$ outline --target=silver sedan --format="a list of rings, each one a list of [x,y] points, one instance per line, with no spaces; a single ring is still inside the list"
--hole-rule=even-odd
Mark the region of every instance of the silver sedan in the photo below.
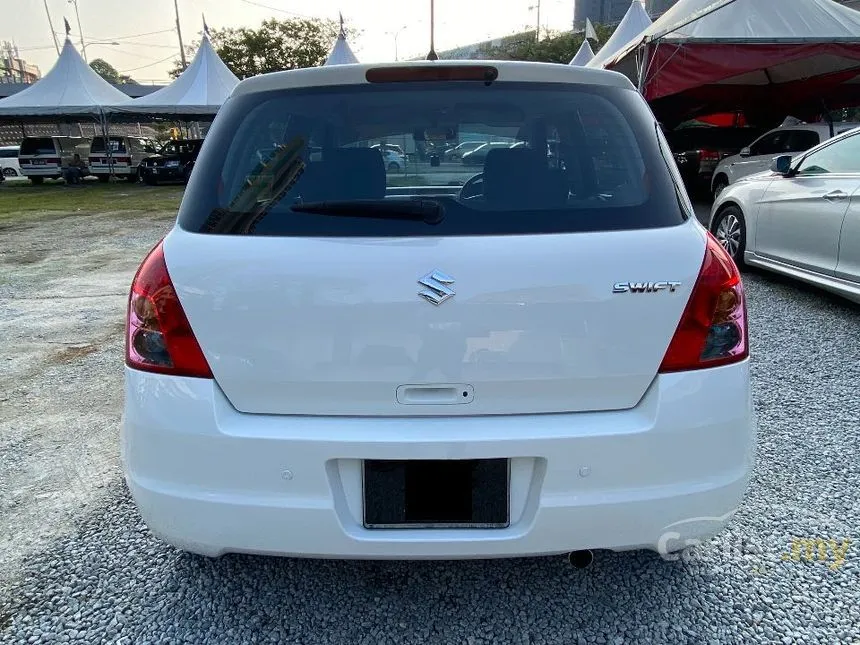
[[[709,229],[740,266],[746,264],[777,272],[815,285],[860,303],[860,128],[838,136],[794,158],[787,156],[774,158],[770,171],[750,176],[726,188],[717,198],[712,208]]]

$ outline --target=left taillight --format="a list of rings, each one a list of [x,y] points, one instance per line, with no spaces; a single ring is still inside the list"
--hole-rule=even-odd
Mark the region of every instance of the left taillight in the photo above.
[[[126,365],[137,370],[187,377],[212,378],[210,367],[196,339],[171,281],[164,257],[162,242],[159,242],[146,257],[135,275],[129,298],[126,327]]]

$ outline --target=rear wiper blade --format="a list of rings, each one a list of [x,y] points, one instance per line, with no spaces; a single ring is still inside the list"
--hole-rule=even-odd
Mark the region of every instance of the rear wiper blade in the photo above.
[[[366,200],[350,200],[296,203],[290,206],[291,210],[296,212],[335,216],[372,218],[376,219],[418,221],[431,225],[436,225],[442,222],[444,218],[444,209],[441,203],[433,200],[399,200],[370,199]]]

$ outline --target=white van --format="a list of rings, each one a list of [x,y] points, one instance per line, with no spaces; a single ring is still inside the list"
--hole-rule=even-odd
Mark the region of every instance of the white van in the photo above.
[[[131,181],[136,181],[139,177],[139,166],[142,160],[148,156],[157,152],[156,143],[147,138],[128,136],[97,136],[93,138],[89,153],[88,163],[90,172],[104,182],[108,181],[111,174],[111,165],[113,169],[113,174]]]
[[[18,158],[22,175],[28,177],[33,184],[41,184],[46,178],[53,179],[63,178],[63,168],[69,164],[77,152],[84,161],[88,157],[91,140],[89,138],[61,136],[43,136],[41,137],[25,137],[22,141]],[[84,177],[88,174],[85,168]]]

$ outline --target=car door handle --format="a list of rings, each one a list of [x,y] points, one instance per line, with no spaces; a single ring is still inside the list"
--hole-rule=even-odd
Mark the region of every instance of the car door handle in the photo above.
[[[835,190],[823,196],[824,199],[830,201],[838,201],[846,199],[848,196],[848,194],[840,190]]]

